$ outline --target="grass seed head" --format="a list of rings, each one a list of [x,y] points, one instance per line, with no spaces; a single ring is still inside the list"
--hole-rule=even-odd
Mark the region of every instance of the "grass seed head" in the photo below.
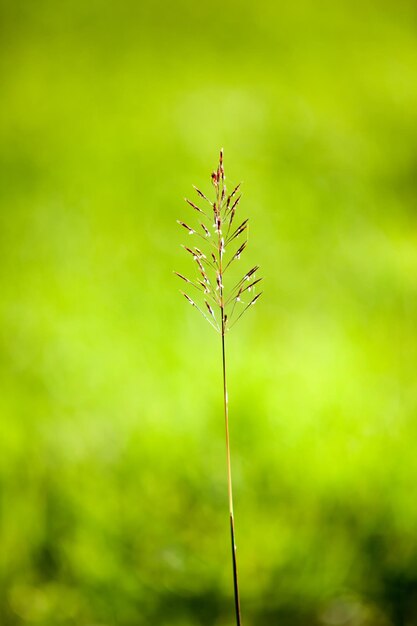
[[[213,304],[218,308],[222,326],[218,325],[215,316],[215,309],[206,299],[202,298],[201,307],[182,291],[186,299],[220,332],[224,333],[233,326],[249,307],[256,303],[261,294],[257,294],[247,305],[243,303],[241,296],[246,291],[250,292],[260,282],[261,278],[254,280],[259,266],[253,266],[233,287],[229,283],[229,268],[235,261],[240,259],[247,247],[248,219],[244,219],[234,231],[231,228],[238,210],[242,196],[237,194],[241,187],[241,182],[234,186],[230,194],[226,191],[223,148],[220,150],[218,166],[211,174],[211,180],[215,197],[211,200],[204,192],[194,186],[197,195],[211,205],[213,212],[212,218],[192,200],[185,198],[186,202],[203,217],[200,225],[204,234],[179,219],[178,223],[190,234],[200,237],[204,243],[202,248],[183,246],[196,263],[197,276],[192,280],[182,274],[175,272],[181,279],[190,284],[201,293],[208,295]],[[235,252],[226,252],[229,243],[240,237],[245,237]],[[204,310],[207,310],[213,323],[205,315]]]

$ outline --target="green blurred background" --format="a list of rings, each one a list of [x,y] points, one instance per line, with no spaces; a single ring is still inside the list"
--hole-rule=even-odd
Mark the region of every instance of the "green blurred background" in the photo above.
[[[179,245],[185,238],[175,219],[194,219],[183,200],[193,183],[207,191],[220,146],[224,146],[228,182],[245,182],[241,215],[251,218],[251,238],[243,268],[259,262],[265,277],[264,296],[231,334],[229,344],[231,433],[243,619],[245,626],[411,626],[417,624],[416,350],[417,340],[417,8],[414,1],[325,1],[138,2],[1,0],[0,199],[0,624],[56,626],[225,626],[234,624],[225,471],[219,339],[181,297],[172,271],[190,268]]]

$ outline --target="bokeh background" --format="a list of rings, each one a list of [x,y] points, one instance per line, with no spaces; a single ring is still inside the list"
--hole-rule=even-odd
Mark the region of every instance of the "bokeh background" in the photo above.
[[[229,336],[231,434],[242,605],[245,626],[412,626],[417,624],[417,389],[416,385],[417,333],[417,9],[414,0],[268,1],[178,2],[1,0],[0,203],[0,623],[4,626],[224,626],[234,624],[225,471],[219,339],[179,294],[173,270],[186,271],[190,264],[179,246],[185,236],[174,220],[194,218],[183,200],[195,184],[208,191],[219,148],[224,145],[228,183],[245,182],[241,216],[251,218],[251,239],[242,269],[259,262],[265,277],[264,296]]]

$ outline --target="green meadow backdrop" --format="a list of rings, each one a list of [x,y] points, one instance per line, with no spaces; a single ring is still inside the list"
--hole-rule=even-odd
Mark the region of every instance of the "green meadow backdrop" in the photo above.
[[[259,262],[265,279],[262,300],[233,330],[229,342],[231,438],[243,621],[246,626],[414,626],[417,621],[417,10],[413,0],[269,1],[162,1],[0,0],[0,622],[1,626],[232,626],[234,622],[227,503],[219,338],[181,296],[173,270],[185,272],[191,267],[179,244],[188,238],[175,221],[195,219],[183,199],[195,184],[209,193],[211,172],[223,145],[228,184],[244,181],[241,216],[251,218],[250,241],[241,270]]]

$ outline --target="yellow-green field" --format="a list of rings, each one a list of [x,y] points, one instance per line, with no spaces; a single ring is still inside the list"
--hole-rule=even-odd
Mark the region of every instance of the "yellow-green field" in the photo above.
[[[414,626],[417,622],[417,8],[411,0],[195,2],[0,0],[0,626],[234,626],[227,502],[219,338],[180,296],[174,271],[187,272],[191,265],[179,246],[187,236],[175,222],[194,218],[183,199],[195,184],[209,193],[211,172],[223,145],[228,184],[244,181],[240,216],[250,218],[250,241],[241,269],[260,263],[265,280],[262,299],[229,334],[229,389],[236,523],[244,626]]]

